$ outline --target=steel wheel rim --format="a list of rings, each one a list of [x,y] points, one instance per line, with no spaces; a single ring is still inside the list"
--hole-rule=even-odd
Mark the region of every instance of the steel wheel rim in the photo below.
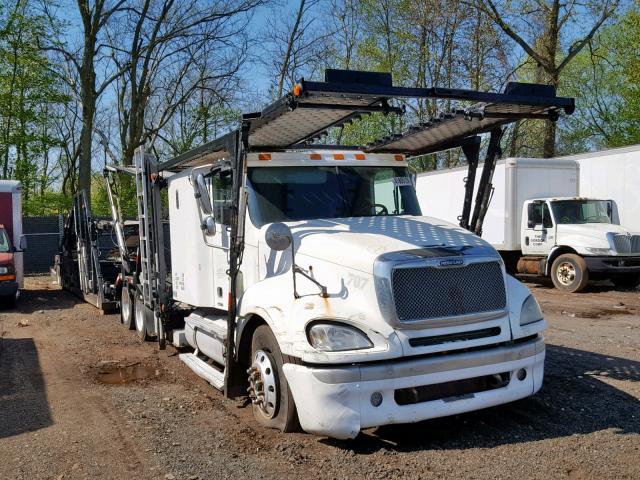
[[[571,285],[575,281],[576,275],[576,270],[574,266],[571,262],[566,261],[559,264],[556,273],[557,280],[562,284],[566,286]]]
[[[121,299],[121,308],[123,320],[129,324],[131,317],[131,301],[128,290],[123,289]]]
[[[255,351],[252,366],[248,371],[249,377],[249,387],[248,391],[252,402],[264,416],[270,419],[275,417],[278,409],[278,401],[279,397],[274,367],[274,363],[271,358],[270,354],[262,350]]]
[[[143,332],[144,326],[144,305],[143,305],[141,300],[136,301],[135,312],[135,320],[136,328],[138,332]]]

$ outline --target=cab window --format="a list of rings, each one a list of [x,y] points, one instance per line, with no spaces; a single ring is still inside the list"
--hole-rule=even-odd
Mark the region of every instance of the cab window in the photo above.
[[[544,228],[549,228],[553,227],[553,223],[548,205],[545,201],[544,203],[533,203],[531,208],[529,212],[529,220],[535,225],[543,225]]]

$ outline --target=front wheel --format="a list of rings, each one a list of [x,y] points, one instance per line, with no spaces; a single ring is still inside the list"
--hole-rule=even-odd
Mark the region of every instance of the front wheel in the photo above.
[[[640,285],[640,274],[636,273],[631,273],[633,274],[628,274],[615,277],[611,279],[615,286],[619,288],[626,289],[634,289]]]
[[[251,399],[254,416],[259,423],[270,428],[277,428],[284,432],[290,432],[300,430],[294,400],[283,372],[283,356],[280,350],[276,339],[268,326],[262,325],[255,330],[252,340],[251,358],[252,364],[248,371],[249,377],[249,395]]]
[[[551,272],[552,280],[556,288],[562,291],[573,293],[579,292],[585,288],[589,279],[589,273],[585,262],[583,258],[575,254],[562,254],[555,259],[552,265]]]

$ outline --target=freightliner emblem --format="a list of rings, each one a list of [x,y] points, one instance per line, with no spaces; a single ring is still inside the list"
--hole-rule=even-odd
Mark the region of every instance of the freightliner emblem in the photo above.
[[[439,262],[439,266],[442,267],[446,267],[459,266],[464,264],[464,260],[462,259],[450,259],[446,260],[442,260]]]

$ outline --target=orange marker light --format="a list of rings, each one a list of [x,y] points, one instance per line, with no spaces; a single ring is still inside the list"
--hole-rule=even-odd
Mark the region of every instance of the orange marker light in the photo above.
[[[396,161],[404,161],[405,159],[404,155],[395,155],[394,157]]]
[[[294,97],[299,97],[302,91],[302,87],[299,83],[295,83],[293,87],[293,93]]]
[[[271,154],[264,153],[260,153],[259,155],[258,153],[258,160],[263,161],[270,161],[271,159]]]
[[[335,160],[344,160],[344,154],[335,154],[333,155],[334,159]]]
[[[356,155],[355,153],[355,159],[358,160],[364,160],[366,159],[366,155],[361,153],[357,153]]]
[[[309,158],[312,160],[322,160],[322,156],[321,154],[313,153],[314,154],[309,154]]]

